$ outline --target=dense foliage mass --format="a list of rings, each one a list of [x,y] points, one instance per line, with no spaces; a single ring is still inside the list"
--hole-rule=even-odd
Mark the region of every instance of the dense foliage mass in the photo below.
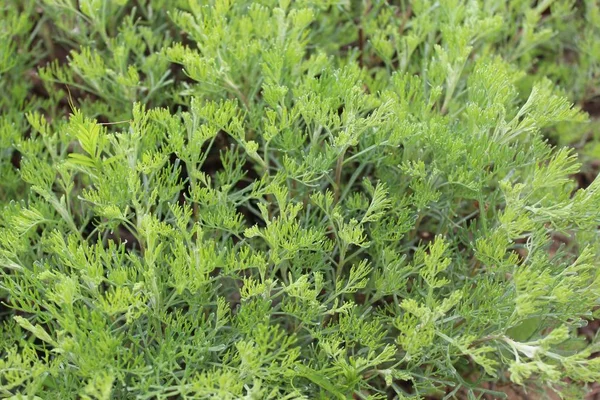
[[[580,398],[591,383],[600,379],[600,337],[584,341],[577,330],[598,316],[600,301],[600,180],[586,179],[600,150],[596,136],[600,131],[585,111],[600,95],[600,10],[596,0],[494,1],[270,0],[4,0],[0,6],[0,355],[0,397],[55,399],[339,399],[502,398],[501,382],[524,387],[529,394],[555,391],[567,399]]]

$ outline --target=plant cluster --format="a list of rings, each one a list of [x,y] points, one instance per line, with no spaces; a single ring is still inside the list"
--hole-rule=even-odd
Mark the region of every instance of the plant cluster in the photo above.
[[[512,382],[532,393],[553,391],[568,399],[581,397],[591,383],[600,380],[600,336],[586,342],[577,330],[599,316],[600,294],[600,179],[580,186],[573,178],[599,154],[593,124],[584,110],[600,95],[600,9],[597,1],[353,0],[76,0],[5,0],[0,7],[0,231],[0,397],[55,399],[342,399],[503,398],[489,382]]]

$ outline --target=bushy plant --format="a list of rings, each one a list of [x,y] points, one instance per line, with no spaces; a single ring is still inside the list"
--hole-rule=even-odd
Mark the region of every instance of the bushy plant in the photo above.
[[[1,398],[84,399],[338,399],[503,398],[490,382],[520,384],[531,394],[555,392],[566,399],[579,398],[600,376],[600,337],[588,342],[578,336],[578,329],[597,317],[600,300],[600,179],[580,188],[572,177],[595,156],[594,127],[580,108],[598,96],[600,73],[600,10],[596,1],[484,1],[198,0],[9,0],[0,7],[0,172],[0,299],[0,394]],[[585,133],[583,159],[568,144],[579,142]]]

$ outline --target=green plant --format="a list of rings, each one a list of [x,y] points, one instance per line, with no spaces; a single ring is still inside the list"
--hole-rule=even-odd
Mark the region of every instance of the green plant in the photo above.
[[[565,135],[590,129],[588,116],[570,102],[587,102],[597,88],[600,14],[595,1],[479,2],[457,0],[392,2],[378,1],[131,1],[9,0],[2,10],[0,89],[10,95],[1,101],[0,138],[0,268],[1,328],[0,392],[3,398],[84,398],[347,399],[504,396],[485,383],[509,381],[533,391],[554,390],[566,399],[579,396],[600,377],[599,338],[589,343],[578,337],[577,329],[598,316],[600,290],[598,226],[600,222],[600,179],[581,189],[572,178],[582,166]],[[573,61],[557,50],[568,48],[578,56]],[[40,81],[21,79],[36,68]],[[573,75],[565,73],[566,64],[579,68]],[[560,147],[549,144],[548,137],[559,138]]]

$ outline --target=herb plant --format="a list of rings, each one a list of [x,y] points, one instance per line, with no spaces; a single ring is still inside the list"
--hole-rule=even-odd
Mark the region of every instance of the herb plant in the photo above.
[[[0,8],[0,291],[0,397],[55,399],[342,399],[501,398],[507,395],[494,387],[506,382],[542,396],[554,392],[566,399],[581,398],[591,383],[600,380],[600,337],[585,341],[577,330],[599,316],[600,294],[600,179],[581,185],[573,178],[598,155],[597,125],[583,110],[600,95],[600,8],[596,1],[499,1],[213,0],[5,0]]]

